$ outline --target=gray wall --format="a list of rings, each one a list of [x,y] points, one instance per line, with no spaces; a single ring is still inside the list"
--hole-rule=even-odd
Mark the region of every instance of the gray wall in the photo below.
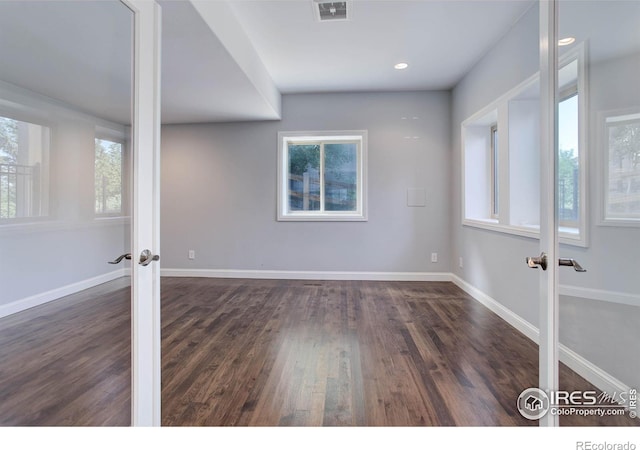
[[[538,327],[538,305],[537,300],[538,278],[524,263],[525,256],[540,254],[537,240],[468,227],[461,226],[461,122],[491,103],[538,71],[539,50],[538,37],[538,9],[534,5],[511,30],[461,81],[452,92],[452,97],[451,208],[452,237],[451,246],[452,271],[463,279],[479,289],[534,325]],[[459,257],[463,257],[464,267],[459,269]]]
[[[123,266],[115,267],[106,263],[125,251],[129,242],[129,227],[125,219],[96,219],[94,213],[94,162],[96,126],[112,129],[123,136],[126,131],[124,126],[107,122],[76,111],[70,107],[4,83],[0,83],[0,115],[11,117],[11,111],[20,111],[22,120],[46,124],[51,128],[50,163],[50,201],[49,216],[37,219],[30,224],[20,223],[5,223],[0,228],[0,307],[33,296],[110,273]]]
[[[640,386],[640,358],[638,351],[640,336],[640,264],[637,259],[640,252],[640,227],[602,226],[600,221],[602,216],[600,200],[604,188],[602,182],[604,144],[602,134],[602,120],[605,113],[625,111],[630,108],[640,112],[640,92],[637,88],[638,78],[640,74],[640,53],[609,60],[596,62],[589,67],[589,107],[588,148],[589,162],[587,183],[589,240],[587,248],[561,245],[561,256],[575,258],[589,271],[585,274],[567,270],[560,271],[560,284],[633,295],[635,299],[634,306],[565,296],[560,297],[560,341],[570,348],[632,387]]]
[[[406,92],[402,93],[375,93],[288,95],[283,96],[283,120],[272,122],[235,123],[164,126],[162,133],[162,243],[164,268],[199,269],[412,272],[446,272],[450,270],[449,247],[449,92]],[[349,130],[368,129],[368,222],[276,222],[276,181],[277,131]],[[407,188],[426,188],[427,207],[407,207]],[[430,263],[431,252],[439,252],[439,263]],[[188,250],[196,250],[196,259],[188,260]]]

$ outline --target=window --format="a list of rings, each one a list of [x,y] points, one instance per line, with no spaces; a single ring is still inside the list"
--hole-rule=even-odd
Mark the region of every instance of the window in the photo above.
[[[558,185],[557,189],[558,203],[558,214],[560,227],[578,228],[580,220],[580,160],[579,156],[578,95],[574,87],[569,93],[562,96],[558,108]]]
[[[48,159],[50,135],[50,131],[48,127],[5,117],[0,117],[0,222],[40,217],[48,215]]]
[[[123,210],[122,200],[123,172],[123,143],[109,140],[96,138],[95,141],[95,213],[98,215],[121,215]]]
[[[464,225],[535,238],[539,237],[540,223],[540,88],[539,75],[534,75],[462,123],[463,217]],[[586,158],[585,141],[586,106],[584,101],[585,77],[584,47],[563,56],[558,75],[560,98],[558,109],[558,170],[557,191],[560,243],[586,246],[585,177]],[[632,186],[623,182],[621,188],[631,192]]]
[[[499,159],[498,136],[497,124],[491,127],[491,170],[492,182],[491,180],[492,193],[491,197],[492,201],[491,212],[491,217],[497,220],[499,213]]]
[[[640,113],[620,115],[605,117],[605,146],[606,150],[605,191],[605,221],[618,222],[626,222],[630,224],[640,224]]]
[[[278,134],[278,220],[329,220],[342,220],[347,221],[366,220],[366,131],[345,131],[343,132],[313,132],[309,133],[291,132]]]
[[[466,220],[498,224],[499,194],[498,184],[499,186],[498,166],[499,162],[498,149],[498,127],[496,126],[498,115],[497,109],[493,109],[470,119],[463,124],[463,140],[465,209],[464,216]]]

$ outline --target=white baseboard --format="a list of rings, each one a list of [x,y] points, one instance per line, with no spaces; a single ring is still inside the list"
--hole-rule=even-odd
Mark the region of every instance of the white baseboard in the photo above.
[[[327,271],[303,271],[257,270],[199,269],[178,269],[162,268],[160,276],[177,277],[193,277],[226,278],[271,279],[306,280],[352,280],[375,281],[451,281],[451,274],[447,272],[353,272]]]
[[[26,310],[60,298],[69,295],[73,294],[92,287],[126,276],[128,273],[128,269],[119,269],[112,272],[74,283],[12,302],[4,305],[0,305],[0,318]]]
[[[478,301],[522,333],[537,344],[539,336],[539,329],[518,315],[513,312],[491,297],[454,274],[451,274],[451,281]]]
[[[613,291],[588,288],[578,286],[564,285],[559,285],[559,291],[560,295],[589,299],[634,306],[640,306],[640,295],[628,294],[628,293]]]
[[[560,343],[559,348],[560,360],[575,372],[592,384],[603,391],[611,395],[614,393],[629,392],[630,387],[573,351]]]
[[[559,344],[559,356],[560,360],[575,372],[602,391],[612,395],[613,393],[628,392],[630,388],[624,383],[617,379],[564,345]],[[539,343],[539,329],[509,309],[505,307],[494,299],[454,274],[451,274],[451,281],[479,302],[485,306],[537,344]]]

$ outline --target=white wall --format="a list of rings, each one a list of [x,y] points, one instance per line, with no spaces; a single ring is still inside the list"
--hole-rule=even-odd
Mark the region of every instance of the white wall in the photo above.
[[[264,122],[164,126],[162,136],[162,198],[163,268],[312,271],[419,272],[448,272],[450,266],[449,251],[449,94],[444,92],[407,92],[403,93],[375,93],[288,95],[283,96],[283,117],[282,121]],[[276,222],[276,180],[277,132],[368,129],[369,220],[365,222]],[[407,207],[407,188],[426,188],[427,207]],[[439,263],[430,263],[431,252],[439,252]],[[188,260],[188,250],[196,250],[196,259]]]

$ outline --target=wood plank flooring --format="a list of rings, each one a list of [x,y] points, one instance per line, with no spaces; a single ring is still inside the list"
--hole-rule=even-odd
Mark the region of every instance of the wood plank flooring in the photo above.
[[[130,334],[129,291],[126,280],[122,279],[10,316],[0,319],[0,425],[40,426],[101,425],[125,426],[130,424]]]
[[[243,280],[190,278],[163,278],[162,283],[162,424],[169,426],[329,426],[538,425],[519,416],[515,401],[523,389],[537,385],[537,347],[530,341],[451,283],[332,281]],[[0,320],[0,425],[125,425],[129,423],[130,369],[130,330],[128,289],[104,286]],[[582,418],[562,417],[563,425],[638,425],[627,418]],[[588,389],[588,383],[563,366],[562,389]]]

